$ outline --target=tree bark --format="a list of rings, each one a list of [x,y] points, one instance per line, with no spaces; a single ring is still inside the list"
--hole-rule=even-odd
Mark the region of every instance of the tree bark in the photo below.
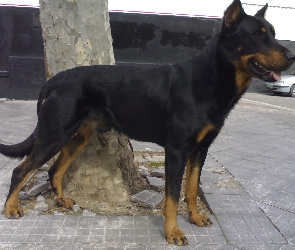
[[[88,66],[100,64],[115,64],[113,52],[112,43],[107,5],[107,0],[40,0],[40,18],[44,43],[46,72],[47,79],[64,70],[79,66]],[[129,195],[137,192],[141,190],[145,187],[146,183],[138,173],[133,161],[133,155],[129,145],[129,141],[127,137],[115,131],[112,131],[105,134],[101,134],[96,131],[92,136],[89,143],[76,159],[68,171],[64,179],[65,194],[76,201],[81,206],[91,208],[95,208],[99,201],[110,202],[121,202],[129,200]]]

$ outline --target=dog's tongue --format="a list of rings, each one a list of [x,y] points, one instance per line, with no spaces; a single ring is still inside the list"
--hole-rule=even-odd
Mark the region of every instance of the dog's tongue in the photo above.
[[[281,79],[281,72],[279,71],[272,71],[272,75],[275,80],[278,81]]]

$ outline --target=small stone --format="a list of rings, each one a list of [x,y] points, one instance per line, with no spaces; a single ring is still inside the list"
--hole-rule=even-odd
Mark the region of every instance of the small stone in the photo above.
[[[35,211],[41,211],[42,212],[48,210],[48,205],[44,202],[40,202],[36,203],[36,204],[34,208]]]
[[[37,216],[41,213],[39,211],[33,210],[29,210],[27,215],[32,216]]]
[[[82,212],[82,216],[95,216],[96,214],[90,211],[86,210],[85,210]]]
[[[160,178],[156,177],[147,176],[147,179],[151,188],[157,191],[163,191],[165,187],[165,181]]]
[[[155,177],[159,177],[161,178],[165,176],[165,169],[164,167],[160,167],[156,169],[155,169],[150,172],[150,175]]]
[[[78,212],[80,210],[80,206],[76,204],[72,207],[72,209],[74,212]]]
[[[144,166],[139,166],[139,173],[144,177],[148,176],[149,175],[148,168]]]
[[[43,196],[39,195],[40,196],[37,196],[36,202],[45,202],[45,198]]]
[[[64,214],[58,211],[54,211],[53,214],[53,215],[58,216],[64,215]]]

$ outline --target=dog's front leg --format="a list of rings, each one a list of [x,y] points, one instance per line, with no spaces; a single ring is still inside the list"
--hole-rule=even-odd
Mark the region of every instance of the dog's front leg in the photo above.
[[[165,203],[164,212],[165,222],[164,231],[167,241],[172,244],[181,245],[187,245],[188,242],[182,230],[178,228],[177,217],[177,211],[179,202],[181,186],[182,179],[185,167],[185,156],[184,152],[180,152],[176,150],[169,149],[165,148],[165,171],[166,175],[165,194]]]
[[[188,213],[190,222],[199,226],[207,226],[211,224],[210,219],[206,217],[203,213],[199,212],[197,208],[197,197],[200,179],[201,171],[207,155],[208,148],[200,148],[193,153],[189,158],[188,156],[186,171],[186,181],[185,200],[187,204]]]

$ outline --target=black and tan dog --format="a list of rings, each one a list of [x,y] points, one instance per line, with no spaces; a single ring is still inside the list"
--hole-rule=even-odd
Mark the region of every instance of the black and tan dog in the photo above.
[[[50,179],[58,204],[68,207],[73,205],[72,200],[64,197],[62,187],[62,177],[69,165],[84,147],[93,131],[98,125],[107,130],[112,127],[136,140],[153,142],[165,147],[166,188],[165,193],[165,235],[169,243],[186,246],[187,240],[177,223],[177,211],[182,179],[186,165],[186,187],[185,194],[190,222],[200,226],[207,226],[211,221],[197,210],[197,195],[200,175],[209,147],[220,131],[228,114],[248,87],[253,76],[270,82],[280,79],[280,72],[289,68],[295,59],[294,55],[276,41],[274,27],[264,19],[267,4],[254,16],[250,16],[245,13],[239,0],[234,0],[224,13],[222,30],[204,49],[200,54],[187,61],[173,65],[155,66],[99,66],[79,67],[62,72],[53,77],[45,84],[40,93],[37,106],[38,122],[35,131],[24,141],[15,145],[0,145],[0,152],[9,157],[19,158],[27,156],[25,160],[13,171],[9,193],[5,205],[5,216],[9,218],[17,218],[23,214],[18,202],[18,194],[28,176],[61,150],[61,155],[49,171]]]

